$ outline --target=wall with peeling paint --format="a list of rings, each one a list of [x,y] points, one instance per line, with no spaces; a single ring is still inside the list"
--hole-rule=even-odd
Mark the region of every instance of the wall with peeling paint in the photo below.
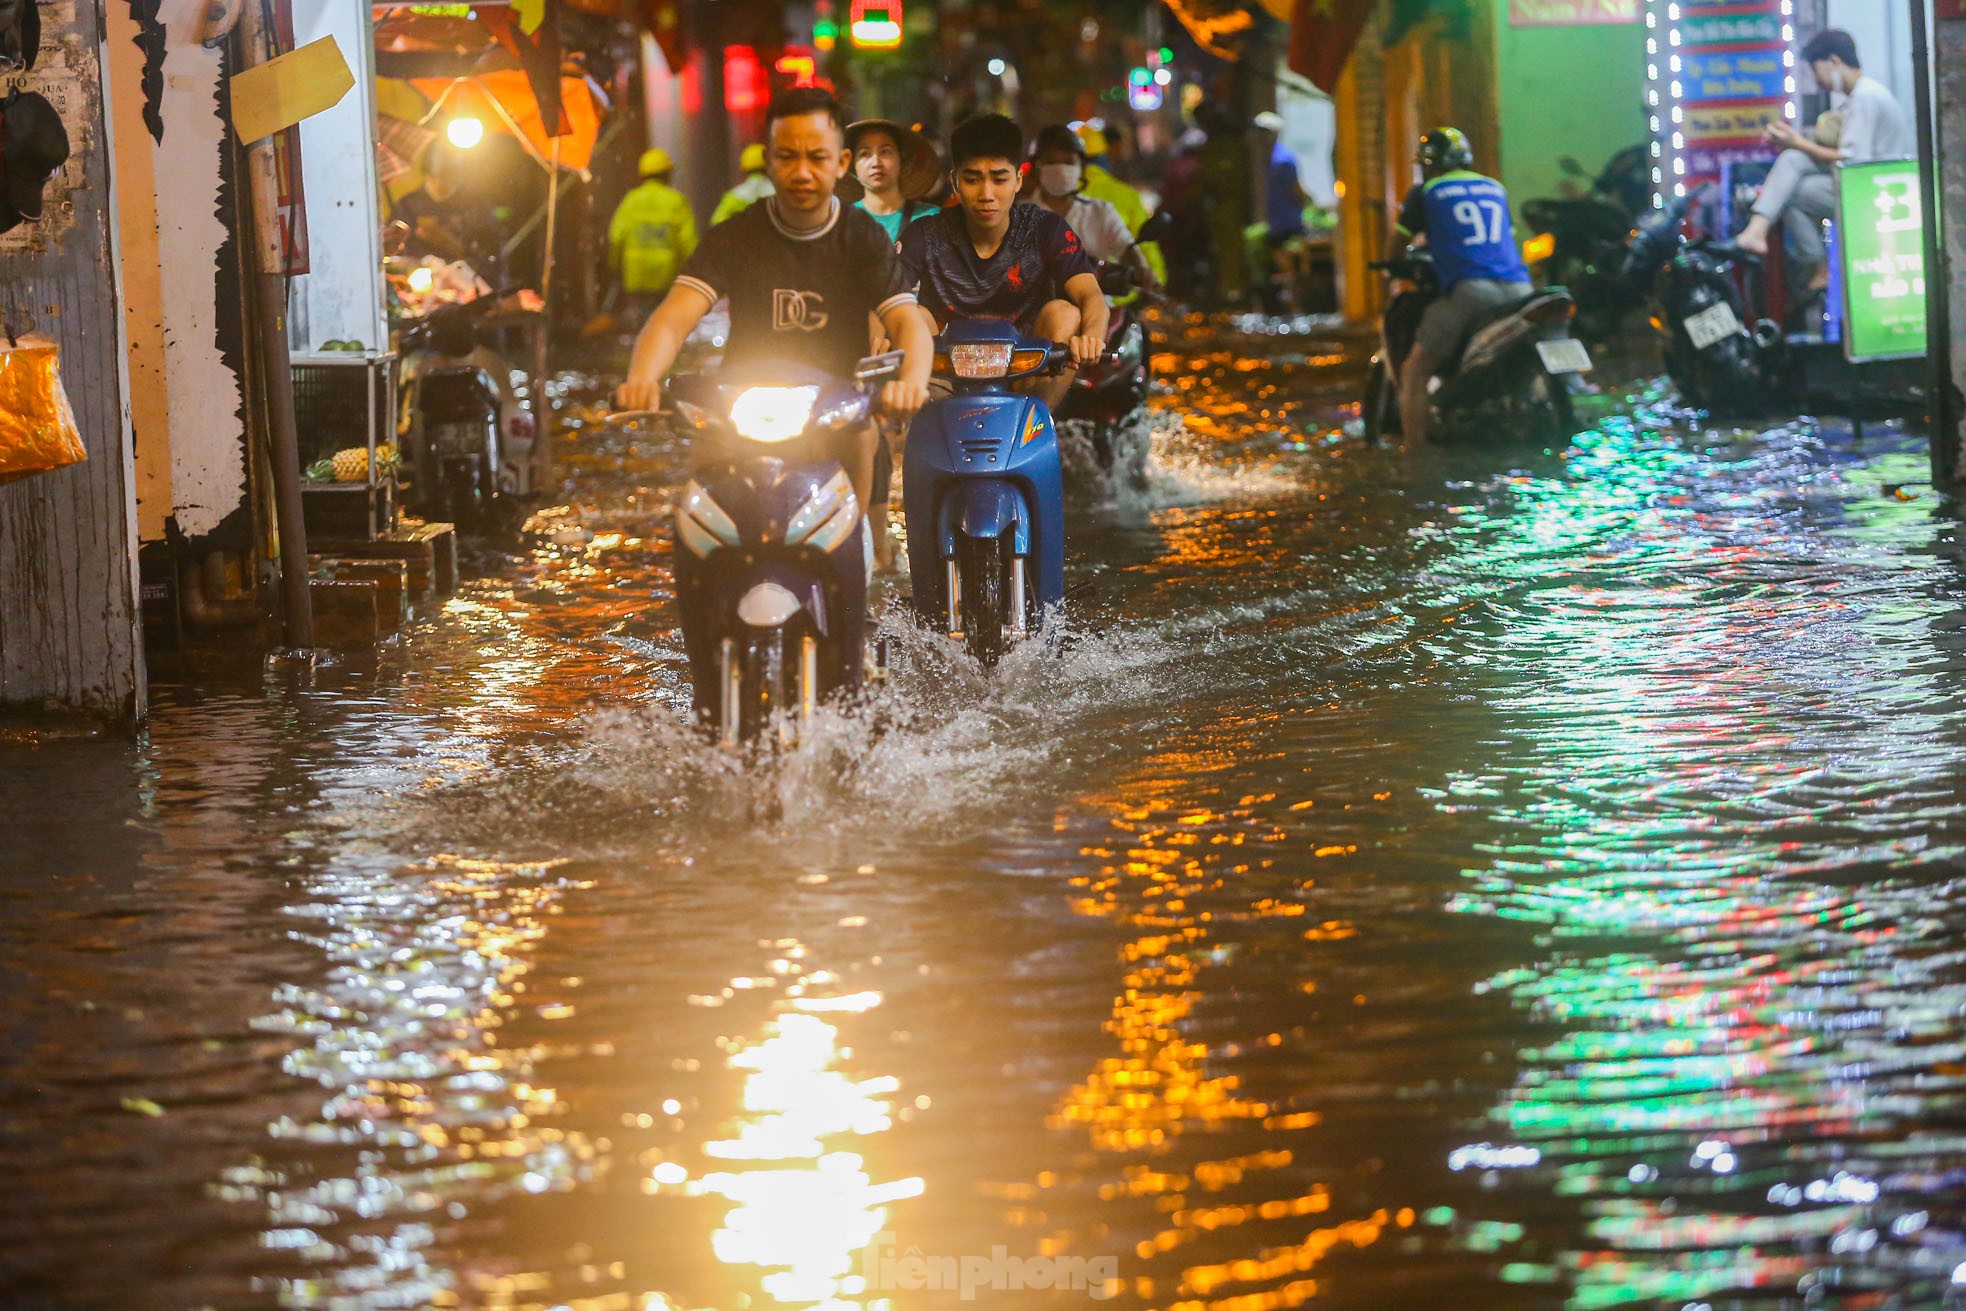
[[[88,456],[83,463],[0,486],[0,706],[83,711],[133,720],[144,714],[143,671],[137,591],[134,477],[109,152],[99,60],[104,44],[101,12],[91,0],[59,0],[41,6],[42,45],[35,69],[0,76],[0,93],[22,86],[46,96],[60,114],[71,144],[71,158],[45,191],[46,216],[0,235],[0,316],[22,331],[32,327],[59,344],[61,368]]]
[[[170,521],[189,540],[210,535],[244,506],[248,489],[243,398],[243,324],[238,298],[240,248],[233,233],[222,51],[204,47],[192,34],[200,0],[110,0],[108,12],[111,108],[118,130],[119,217],[128,264],[126,307],[130,375],[143,385],[134,402],[141,539],[162,540]]]

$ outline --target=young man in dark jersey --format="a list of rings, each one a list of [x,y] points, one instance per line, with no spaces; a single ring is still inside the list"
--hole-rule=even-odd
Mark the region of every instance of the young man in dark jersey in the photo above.
[[[911,285],[918,285],[921,303],[939,326],[959,319],[990,318],[1011,321],[1024,333],[1068,345],[1075,367],[1096,361],[1104,350],[1109,312],[1092,263],[1076,233],[1059,214],[1039,205],[1017,203],[1025,141],[1018,125],[1000,114],[966,120],[951,134],[952,180],[961,205],[917,220],[902,233],[900,258]],[[1073,380],[1069,374],[1041,380],[1034,390],[1052,407],[1062,401]]]
[[[868,214],[841,204],[833,191],[852,163],[844,143],[844,116],[837,102],[825,91],[806,87],[779,93],[767,110],[765,164],[776,194],[709,229],[636,339],[627,378],[615,394],[620,409],[654,409],[660,404],[661,384],[691,330],[718,299],[729,298],[731,322],[723,369],[736,376],[782,360],[848,378],[870,347],[870,314],[905,357],[900,377],[884,385],[879,399],[884,412],[905,421],[925,404],[932,365],[932,337],[908,276],[896,260],[892,242]],[[840,456],[871,523],[877,561],[891,560],[886,507],[873,501],[877,433],[870,425],[847,436]]]

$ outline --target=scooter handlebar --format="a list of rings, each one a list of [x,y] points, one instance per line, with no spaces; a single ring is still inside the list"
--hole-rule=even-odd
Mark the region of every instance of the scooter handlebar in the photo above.
[[[899,350],[891,350],[884,353],[864,358],[857,364],[854,374],[854,382],[864,390],[871,390],[875,385],[899,376],[905,361],[905,353]]]

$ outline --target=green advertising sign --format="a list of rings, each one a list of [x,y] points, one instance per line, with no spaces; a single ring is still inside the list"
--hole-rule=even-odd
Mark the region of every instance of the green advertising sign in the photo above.
[[[1680,20],[1678,29],[1681,40],[1687,45],[1762,44],[1783,43],[1783,19],[1777,14],[1709,16],[1688,15]]]
[[[1927,350],[1925,240],[1919,171],[1914,160],[1839,165],[1836,171],[1838,187],[1838,239],[1841,264],[1845,354],[1852,362],[1920,356]]]

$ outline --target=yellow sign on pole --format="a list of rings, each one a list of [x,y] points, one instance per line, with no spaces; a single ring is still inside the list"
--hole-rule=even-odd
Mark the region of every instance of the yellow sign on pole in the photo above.
[[[242,142],[251,143],[336,105],[354,85],[354,76],[331,34],[241,72],[230,79],[233,124]]]

